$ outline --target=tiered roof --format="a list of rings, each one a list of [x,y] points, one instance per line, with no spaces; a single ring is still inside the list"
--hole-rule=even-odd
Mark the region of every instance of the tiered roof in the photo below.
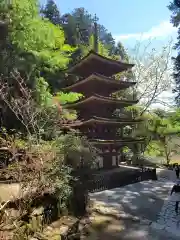
[[[96,73],[109,77],[120,72],[130,69],[135,65],[133,64],[131,64],[120,61],[118,61],[102,56],[99,54],[91,50],[90,52],[75,65],[68,69],[66,72],[71,74],[75,74],[79,76],[86,77],[90,76],[92,73]]]
[[[63,120],[62,123],[64,127],[77,127],[93,125],[112,125],[116,126],[131,125],[136,124],[142,121],[141,119],[132,119],[134,120],[128,119],[119,119],[107,118],[103,118],[95,116],[91,116],[93,117],[87,120],[83,120],[69,121]]]
[[[81,111],[87,112],[87,116],[74,122],[68,123],[63,124],[64,127],[70,127],[82,129],[84,127],[97,127],[95,128],[108,126],[109,127],[116,127],[116,128],[127,125],[131,125],[136,124],[142,120],[138,119],[133,119],[123,118],[117,119],[111,118],[105,117],[107,118],[102,117],[102,111],[108,112],[109,110],[127,107],[137,103],[139,101],[135,100],[117,99],[118,98],[109,97],[110,94],[129,87],[135,85],[135,82],[116,80],[110,76],[118,73],[132,68],[135,64],[131,64],[120,61],[113,60],[102,56],[97,53],[91,50],[83,59],[74,66],[73,66],[65,72],[71,74],[75,74],[82,77],[83,79],[63,89],[64,91],[68,91],[82,93],[85,97],[73,103],[64,105],[66,108],[78,110],[81,114]],[[91,142],[98,146],[103,145],[122,145],[137,142],[144,141],[141,139],[126,138],[119,140],[112,140],[92,139]],[[96,113],[94,116],[92,109],[96,109]],[[80,114],[81,118],[83,116]]]
[[[106,97],[96,94],[91,95],[93,96],[83,98],[82,100],[79,100],[73,103],[65,105],[66,108],[73,109],[77,109],[84,108],[93,107],[93,106],[95,103],[97,108],[97,105],[102,105],[106,104],[106,107],[111,106],[115,107],[113,108],[124,107],[130,106],[139,102],[136,100],[119,100],[115,98],[110,97]]]
[[[84,94],[85,96],[89,96],[94,94],[94,92],[98,93],[100,95],[109,96],[112,92],[116,92],[120,90],[126,89],[136,84],[135,82],[125,81],[119,81],[109,77],[107,77],[97,73],[94,73],[90,75],[82,80],[80,80],[73,84],[63,89],[64,91],[68,91],[80,93]],[[103,89],[102,87],[103,84]]]

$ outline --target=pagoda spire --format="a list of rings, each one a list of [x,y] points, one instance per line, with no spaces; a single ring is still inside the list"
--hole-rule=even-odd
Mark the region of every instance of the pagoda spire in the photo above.
[[[98,19],[95,13],[94,22],[94,49],[93,49],[97,54],[98,52],[98,24],[97,23]]]

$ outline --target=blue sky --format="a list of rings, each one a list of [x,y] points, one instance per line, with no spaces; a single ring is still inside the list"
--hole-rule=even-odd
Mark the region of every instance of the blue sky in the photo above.
[[[147,41],[147,39],[156,37],[156,44],[160,44],[167,41],[167,39],[173,38],[176,39],[177,29],[172,27],[170,23],[170,17],[171,13],[168,9],[167,6],[171,0],[128,0],[130,1],[124,0],[63,0],[54,0],[58,6],[61,13],[71,12],[74,8],[83,7],[88,10],[92,14],[96,13],[99,18],[99,22],[105,26],[113,35],[116,40],[120,40],[122,42],[127,46],[132,45],[139,39]],[[41,3],[47,1],[45,0],[41,0]]]
[[[93,15],[96,13],[99,19],[99,23],[103,24],[112,34],[116,41],[121,41],[125,47],[130,51],[135,46],[137,41],[140,40],[142,48],[147,45],[147,41],[149,44],[149,40],[151,37],[151,41],[150,50],[154,48],[159,51],[171,38],[176,42],[177,34],[177,29],[172,26],[170,19],[171,13],[167,7],[171,0],[110,0],[112,1],[106,0],[54,0],[58,6],[60,11],[61,15],[65,13],[73,11],[74,8],[83,7],[91,14]],[[165,92],[165,98],[170,97],[171,88],[169,92]],[[43,4],[47,0],[40,0]],[[172,54],[176,54],[175,52]]]

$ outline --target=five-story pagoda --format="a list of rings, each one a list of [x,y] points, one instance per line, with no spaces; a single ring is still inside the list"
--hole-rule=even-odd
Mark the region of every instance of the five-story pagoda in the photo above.
[[[137,147],[143,140],[123,136],[123,127],[137,124],[140,120],[135,119],[131,116],[120,114],[118,118],[114,118],[113,114],[115,110],[119,109],[122,114],[124,107],[130,106],[137,103],[137,100],[119,100],[116,98],[110,97],[111,94],[120,90],[126,89],[134,85],[135,82],[116,80],[111,76],[130,69],[135,65],[110,59],[99,55],[97,51],[97,37],[95,36],[95,51],[91,51],[78,63],[67,70],[68,74],[79,76],[81,79],[72,85],[62,89],[67,92],[73,92],[82,93],[84,97],[76,102],[66,105],[65,108],[77,110],[79,120],[67,125],[79,130],[87,136],[90,142],[92,142],[99,151],[99,155],[97,161],[99,167],[107,169],[118,166],[120,161],[122,160],[122,147],[127,146],[137,151]],[[95,24],[95,30],[97,27],[95,22]]]

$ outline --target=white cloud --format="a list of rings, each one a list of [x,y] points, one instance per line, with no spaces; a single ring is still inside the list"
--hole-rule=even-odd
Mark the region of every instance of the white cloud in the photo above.
[[[163,21],[158,25],[153,27],[149,30],[147,32],[141,33],[126,34],[124,35],[114,36],[115,40],[118,41],[130,39],[142,40],[146,40],[150,38],[162,38],[167,37],[172,34],[178,31],[177,30],[177,29],[173,27],[173,25],[168,21]]]

